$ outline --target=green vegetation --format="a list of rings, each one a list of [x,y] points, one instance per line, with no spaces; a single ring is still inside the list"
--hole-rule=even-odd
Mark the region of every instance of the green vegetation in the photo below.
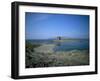
[[[38,44],[32,44],[28,42],[26,42],[26,47],[25,45],[26,53],[26,57],[25,55],[26,59],[25,57],[26,67],[30,67],[31,63],[32,63],[32,59],[35,59],[37,57],[35,56],[34,57],[31,55],[35,55],[33,53],[34,52],[34,48],[41,46]]]
[[[47,67],[62,66],[70,66],[85,65],[89,65],[89,54],[88,50],[82,50],[84,51],[80,50],[82,51],[78,50],[74,50],[66,52],[60,51],[62,52],[55,52],[51,50],[53,49],[55,45],[46,44],[45,46],[44,44],[42,45],[36,44],[26,43],[26,68],[30,68],[41,67]]]
[[[34,52],[34,48],[39,47],[41,45],[39,44],[32,44],[28,42],[26,42],[26,52],[31,52],[29,51]]]

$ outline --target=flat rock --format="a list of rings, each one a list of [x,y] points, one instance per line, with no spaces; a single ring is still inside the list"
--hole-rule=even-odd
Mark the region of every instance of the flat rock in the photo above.
[[[39,47],[35,48],[34,47],[34,51],[38,53],[53,53],[55,51],[53,50],[55,46],[54,44],[44,44]]]

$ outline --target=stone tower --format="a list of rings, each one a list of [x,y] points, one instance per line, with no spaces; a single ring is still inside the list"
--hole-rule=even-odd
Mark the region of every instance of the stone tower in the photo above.
[[[61,37],[59,36],[58,35],[57,40],[61,40]]]

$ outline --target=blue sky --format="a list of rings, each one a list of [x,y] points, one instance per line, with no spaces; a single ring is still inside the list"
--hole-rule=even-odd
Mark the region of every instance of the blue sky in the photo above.
[[[25,38],[28,39],[45,39],[54,38],[58,36],[61,36],[71,38],[89,38],[89,16],[87,15],[80,15],[64,14],[58,14],[42,13],[36,13],[26,12],[25,15]]]

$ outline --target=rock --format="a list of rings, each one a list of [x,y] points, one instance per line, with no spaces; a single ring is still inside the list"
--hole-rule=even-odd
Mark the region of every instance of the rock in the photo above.
[[[39,46],[41,47],[34,48],[34,51],[38,53],[53,53],[55,51],[53,50],[56,45],[52,44],[45,44],[43,45]]]

